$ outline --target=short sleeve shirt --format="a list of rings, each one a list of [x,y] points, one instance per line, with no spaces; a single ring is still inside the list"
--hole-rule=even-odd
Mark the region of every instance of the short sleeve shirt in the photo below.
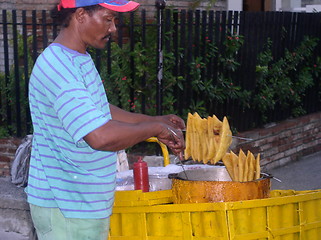
[[[57,43],[53,43],[47,47],[37,59],[30,78],[29,87],[29,102],[33,126],[33,139],[28,184],[26,191],[28,195],[28,202],[35,205],[46,207],[56,207],[60,208],[65,217],[76,218],[105,218],[111,215],[114,196],[116,167],[116,152],[97,151],[91,148],[83,139],[87,134],[108,122],[111,118],[109,105],[102,81],[89,53],[82,54]]]

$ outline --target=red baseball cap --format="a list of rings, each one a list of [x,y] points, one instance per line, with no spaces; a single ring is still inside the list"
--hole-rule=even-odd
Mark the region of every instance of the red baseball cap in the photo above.
[[[121,0],[60,0],[58,7],[59,12],[61,8],[73,8],[84,7],[98,4],[108,9],[118,12],[127,12],[136,10],[139,6],[139,3],[133,1]]]

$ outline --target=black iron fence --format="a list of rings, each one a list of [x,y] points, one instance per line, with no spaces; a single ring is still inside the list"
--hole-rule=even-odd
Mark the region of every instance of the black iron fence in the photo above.
[[[104,80],[107,93],[111,102],[131,111],[153,114],[177,113],[185,118],[188,112],[198,111],[202,116],[216,114],[220,119],[225,115],[229,117],[231,126],[240,132],[269,122],[282,120],[297,115],[321,111],[319,71],[321,60],[321,13],[262,12],[258,13],[248,12],[181,11],[167,9],[158,11],[157,19],[147,19],[144,9],[138,13],[120,14],[117,24],[118,30],[113,42],[109,42],[104,50],[89,49]],[[0,27],[2,41],[0,65],[1,70],[0,77],[0,135],[5,133],[20,136],[32,132],[28,106],[28,81],[32,67],[38,55],[57,35],[59,27],[52,23],[46,11],[2,11]],[[277,85],[285,80],[283,85]]]

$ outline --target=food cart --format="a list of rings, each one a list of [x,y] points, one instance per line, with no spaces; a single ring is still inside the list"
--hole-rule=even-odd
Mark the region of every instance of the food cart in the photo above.
[[[221,202],[197,203],[174,203],[173,190],[168,190],[149,192],[143,192],[139,190],[131,191],[117,191],[115,197],[115,204],[111,218],[109,240],[210,240],[268,240],[272,239],[285,240],[321,240],[321,190],[308,191],[278,190],[270,191],[269,197],[261,199]],[[166,160],[168,152],[162,149]]]

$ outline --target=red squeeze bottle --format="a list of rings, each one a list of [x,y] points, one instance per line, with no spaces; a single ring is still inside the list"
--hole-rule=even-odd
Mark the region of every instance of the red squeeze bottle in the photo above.
[[[142,160],[142,157],[139,157],[138,161],[134,163],[133,171],[134,181],[135,190],[141,190],[144,192],[149,192],[149,183],[148,168],[147,163]]]

